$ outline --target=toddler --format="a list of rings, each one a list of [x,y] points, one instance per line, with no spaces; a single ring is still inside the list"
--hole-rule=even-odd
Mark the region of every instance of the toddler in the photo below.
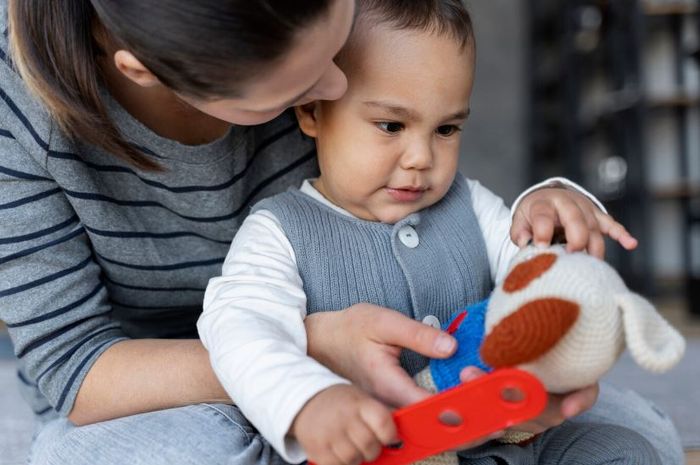
[[[468,116],[475,67],[475,44],[468,14],[458,0],[425,1],[361,0],[353,34],[336,60],[348,77],[348,92],[339,100],[312,103],[296,109],[301,130],[316,141],[321,175],[293,190],[258,203],[235,237],[220,277],[210,280],[198,328],[219,379],[245,415],[287,462],[299,462],[307,457],[320,465],[351,464],[375,458],[382,446],[397,439],[389,409],[306,355],[305,316],[314,312],[340,310],[362,302],[388,307],[438,328],[458,309],[486,298],[517,249],[508,236],[512,215],[496,195],[457,172],[460,132]],[[490,443],[461,452],[462,458],[481,464],[558,463],[576,459],[583,463],[657,463],[658,458],[645,439],[628,430],[614,426],[566,423],[539,436],[534,443],[523,447]],[[425,358],[406,350],[401,355],[401,365],[411,376],[427,365]]]

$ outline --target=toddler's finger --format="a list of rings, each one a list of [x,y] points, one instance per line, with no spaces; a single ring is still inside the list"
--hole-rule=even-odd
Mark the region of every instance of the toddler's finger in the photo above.
[[[364,423],[378,440],[382,444],[387,445],[395,443],[399,440],[397,430],[390,411],[386,406],[374,400],[370,400],[362,404],[360,411],[360,417]]]
[[[535,245],[540,246],[546,246],[551,243],[558,216],[556,211],[551,205],[540,202],[540,203],[532,206],[531,223],[532,237]]]
[[[598,216],[598,220],[600,225],[601,231],[606,234],[614,240],[618,242],[621,246],[627,250],[634,250],[638,245],[638,240],[629,233],[623,225],[616,221],[609,215],[601,213]]]
[[[598,258],[603,259],[605,254],[605,242],[602,234],[598,231],[591,231],[589,234],[588,244],[587,249],[589,254]]]
[[[560,203],[557,212],[559,216],[559,220],[564,230],[567,244],[567,250],[572,251],[585,250],[589,242],[590,228],[584,211],[574,202],[570,200],[565,200]]]
[[[382,444],[372,430],[362,421],[358,421],[352,425],[348,433],[350,439],[361,452],[363,457],[363,461],[367,462],[375,460],[379,455],[382,448]]]
[[[510,231],[510,235],[512,242],[520,248],[526,247],[532,238],[531,229],[530,225],[525,216],[518,211],[514,216]]]
[[[332,450],[339,465],[360,465],[363,460],[362,454],[352,442],[346,437],[344,438],[338,438],[332,445]]]

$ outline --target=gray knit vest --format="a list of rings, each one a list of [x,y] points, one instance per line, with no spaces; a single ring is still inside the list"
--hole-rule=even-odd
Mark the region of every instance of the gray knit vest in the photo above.
[[[438,319],[442,325],[460,308],[486,298],[491,289],[490,269],[483,236],[471,204],[469,188],[462,176],[458,175],[446,196],[437,204],[405,218],[394,225],[357,219],[340,213],[297,190],[292,190],[261,201],[252,210],[269,210],[277,217],[294,251],[307,300],[307,313],[344,309],[358,303],[366,302],[397,310],[419,321]],[[402,366],[413,376],[428,363],[425,358],[405,350],[401,357]]]

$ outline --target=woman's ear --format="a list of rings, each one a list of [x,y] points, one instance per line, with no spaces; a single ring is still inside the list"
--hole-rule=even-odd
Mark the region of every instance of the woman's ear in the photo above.
[[[143,87],[152,87],[160,84],[159,79],[138,60],[131,52],[122,49],[115,52],[114,57],[114,61],[115,65],[119,71],[132,81]]]
[[[318,131],[318,121],[317,117],[320,106],[320,102],[315,101],[295,107],[295,111],[298,122],[301,129],[306,135],[313,138],[317,137]]]

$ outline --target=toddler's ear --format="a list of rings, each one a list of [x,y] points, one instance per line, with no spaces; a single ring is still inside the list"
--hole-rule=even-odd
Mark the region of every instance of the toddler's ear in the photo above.
[[[320,104],[317,100],[306,104],[295,107],[296,116],[300,127],[303,132],[310,137],[317,138],[317,124],[318,126],[317,114]]]

